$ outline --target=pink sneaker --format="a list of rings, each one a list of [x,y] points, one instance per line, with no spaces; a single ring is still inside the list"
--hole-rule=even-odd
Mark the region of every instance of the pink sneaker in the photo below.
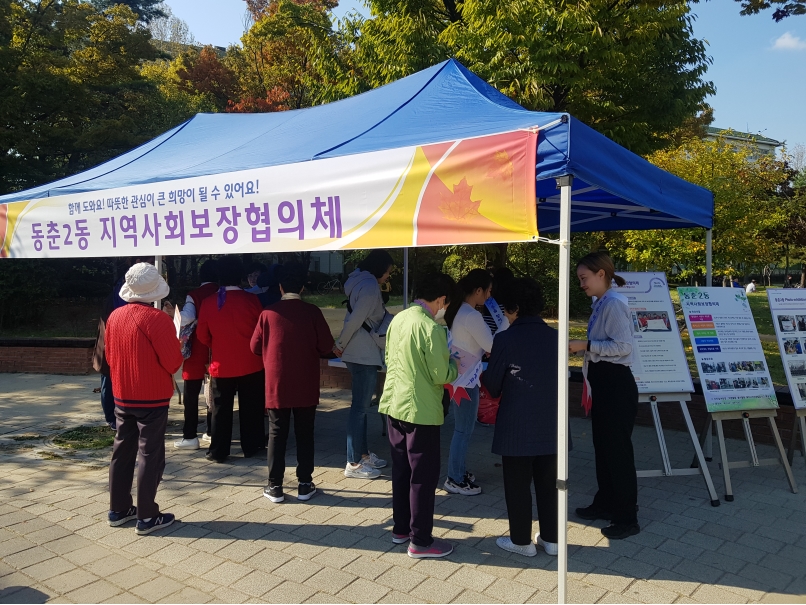
[[[408,556],[415,559],[426,558],[439,558],[447,556],[453,552],[453,546],[447,541],[439,539],[434,539],[433,543],[427,547],[416,546],[413,542],[408,545]]]
[[[398,534],[392,533],[392,542],[395,544],[404,544],[410,540],[410,536],[407,534]]]

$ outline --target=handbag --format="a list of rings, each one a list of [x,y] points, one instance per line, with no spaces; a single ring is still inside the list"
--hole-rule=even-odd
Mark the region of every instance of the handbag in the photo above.
[[[188,359],[192,353],[192,342],[196,327],[197,320],[194,321],[180,328],[178,336],[181,348],[181,352],[184,359]]]

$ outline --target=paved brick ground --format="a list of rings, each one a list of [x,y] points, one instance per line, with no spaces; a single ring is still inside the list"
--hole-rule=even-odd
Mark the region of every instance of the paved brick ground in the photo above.
[[[267,476],[263,460],[244,460],[237,445],[229,465],[208,464],[201,452],[168,451],[168,464],[159,497],[161,507],[182,519],[173,528],[152,536],[136,537],[132,527],[110,528],[104,522],[108,505],[105,458],[43,459],[53,451],[47,440],[13,441],[11,436],[34,432],[43,435],[99,417],[95,377],[0,375],[0,602],[529,602],[556,602],[556,560],[542,553],[530,560],[507,554],[495,547],[495,538],[508,530],[498,458],[489,453],[492,429],[476,427],[469,464],[486,491],[470,498],[437,494],[436,533],[455,542],[456,552],[446,560],[415,562],[389,540],[391,504],[388,474],[375,481],[348,480],[342,475],[348,392],[326,391],[317,419],[317,495],[307,504],[291,498],[276,506],[260,495]],[[735,502],[711,508],[700,477],[640,479],[641,535],[611,544],[599,534],[600,524],[570,523],[570,595],[576,602],[806,602],[806,465],[798,455],[793,469],[803,489],[791,495],[779,466],[734,471]],[[587,504],[594,486],[589,422],[573,419],[571,507]],[[659,465],[653,429],[636,428],[635,441],[640,468]],[[686,466],[692,451],[682,433],[667,434],[674,462]],[[369,421],[371,449],[382,454],[387,451],[379,417],[374,412]],[[169,441],[176,439],[182,408],[172,407]],[[742,442],[728,444],[733,460],[746,453]],[[443,451],[447,447],[452,427],[449,421],[443,432]],[[716,460],[711,468],[719,492],[722,487]],[[773,455],[771,448],[761,447],[763,456]]]

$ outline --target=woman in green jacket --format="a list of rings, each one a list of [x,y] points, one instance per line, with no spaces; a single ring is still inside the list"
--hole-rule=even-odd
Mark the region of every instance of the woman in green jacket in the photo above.
[[[445,328],[436,323],[444,314],[454,287],[453,279],[441,273],[433,273],[422,277],[415,291],[416,299],[412,306],[396,315],[387,331],[385,355],[387,374],[378,412],[388,415],[388,434],[391,447],[394,527],[392,541],[397,544],[409,542],[408,555],[413,558],[434,558],[447,556],[453,549],[450,543],[432,537],[435,494],[440,474],[440,427],[444,421],[442,402],[443,386],[456,380],[458,373],[455,361],[450,358]]]

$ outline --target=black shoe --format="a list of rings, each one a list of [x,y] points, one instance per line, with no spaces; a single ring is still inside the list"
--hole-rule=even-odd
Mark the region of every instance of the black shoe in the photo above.
[[[271,502],[276,503],[280,503],[284,501],[284,495],[282,486],[269,486],[263,489],[263,493],[264,497],[268,498]]]
[[[594,505],[582,508],[577,508],[575,511],[577,517],[586,520],[595,520],[600,519],[610,521],[612,520],[612,514]]]
[[[225,462],[226,458],[222,459],[218,459],[214,457],[211,453],[208,452],[205,457],[209,461],[221,464]]]
[[[620,540],[640,533],[640,528],[637,522],[628,524],[620,523],[611,523],[610,525],[602,529],[601,531],[604,536],[612,540]]]
[[[316,492],[316,488],[315,483],[312,482],[308,483],[300,483],[298,487],[298,500],[302,501],[306,501],[310,499]]]
[[[262,447],[257,450],[253,452],[250,453],[244,452],[243,455],[244,458],[251,458],[257,456],[265,456],[266,454],[266,447]]]

